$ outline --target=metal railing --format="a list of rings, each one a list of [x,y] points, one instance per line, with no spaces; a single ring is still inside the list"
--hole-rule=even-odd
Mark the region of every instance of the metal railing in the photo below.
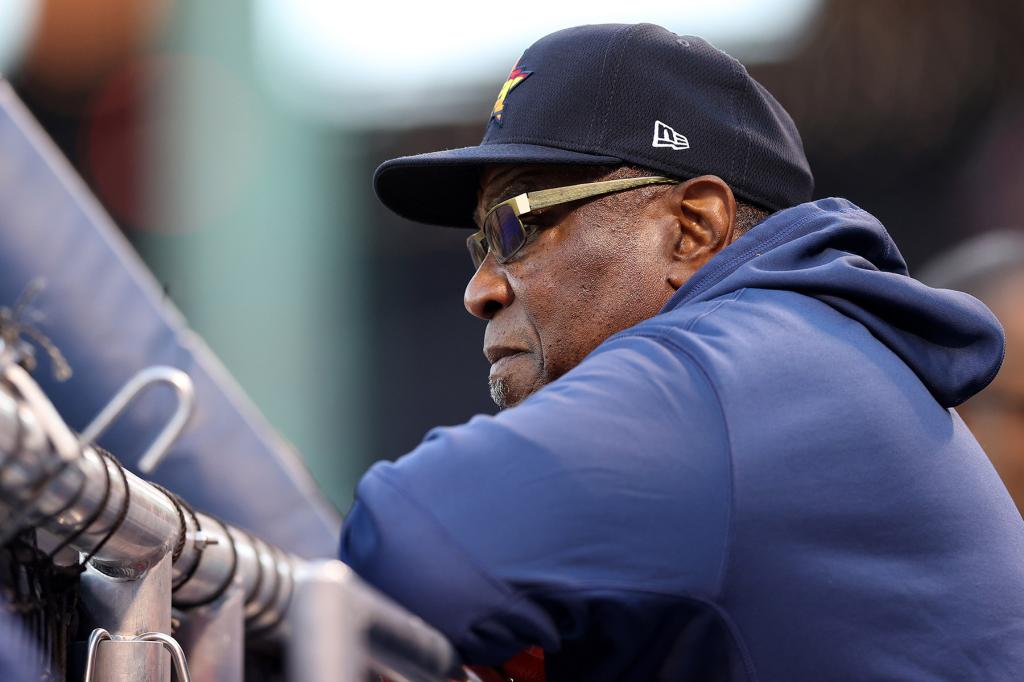
[[[37,528],[54,561],[69,555],[82,561],[80,617],[91,635],[85,643],[83,680],[151,680],[170,682],[172,663],[178,681],[242,682],[246,641],[273,640],[284,647],[289,682],[363,682],[368,671],[383,672],[396,682],[473,678],[462,668],[455,650],[439,633],[364,583],[339,561],[305,561],[190,507],[179,497],[132,474],[91,442],[133,395],[155,381],[173,386],[186,413],[191,395],[189,378],[174,368],[150,368],[126,386],[81,437],[71,432],[7,343],[0,342],[0,538],[5,542],[26,529]],[[153,467],[185,422],[180,408],[153,442],[144,460]]]

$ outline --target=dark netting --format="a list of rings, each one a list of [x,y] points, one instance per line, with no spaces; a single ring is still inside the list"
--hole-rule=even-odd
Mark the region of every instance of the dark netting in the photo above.
[[[79,630],[80,576],[88,562],[118,530],[126,517],[132,500],[125,471],[115,457],[101,447],[93,446],[104,460],[107,477],[101,502],[81,520],[76,529],[61,538],[46,536],[48,553],[39,547],[40,530],[26,528],[0,548],[0,625],[21,625],[0,630],[0,678],[6,669],[3,664],[13,662],[26,669],[40,671],[39,681],[68,681],[70,650],[72,643],[83,643],[90,633]],[[60,352],[45,336],[20,320],[25,306],[41,285],[33,283],[12,310],[0,306],[0,339],[6,346],[19,348],[20,363],[30,369],[34,366],[33,349],[21,340],[21,334],[27,334],[44,349],[58,378],[70,376],[70,369]],[[280,644],[256,637],[246,638],[245,678],[247,682],[281,682],[285,680],[284,659]],[[96,544],[80,555],[69,550],[107,507],[108,495],[116,487],[124,492],[118,517]],[[176,561],[183,551],[187,537],[186,515],[198,533],[202,529],[195,511],[177,494],[156,485],[170,499],[178,515],[179,529],[172,550],[172,559]],[[34,496],[43,490],[56,472],[50,472],[31,484],[30,496],[14,508],[2,507],[6,515],[1,522],[10,528],[18,528],[31,520]],[[178,605],[184,608],[202,606],[214,601],[232,584],[237,558],[234,552],[235,563],[221,587],[199,602]],[[175,591],[189,580],[199,563],[198,559],[172,586]],[[233,536],[221,521],[214,519],[222,528],[222,534],[234,545]],[[10,459],[0,465],[1,472]]]
[[[280,646],[267,642],[262,642],[257,646],[247,645],[245,655],[245,682],[283,682],[287,679],[284,663],[284,656]]]
[[[42,671],[41,680],[65,680],[67,676],[69,644],[76,627],[80,569],[76,566],[64,567],[56,565],[37,545],[35,531],[26,531],[0,549],[0,609],[12,615],[23,626],[23,636],[30,641],[22,643],[6,642],[4,647],[16,655],[24,657],[29,665]]]

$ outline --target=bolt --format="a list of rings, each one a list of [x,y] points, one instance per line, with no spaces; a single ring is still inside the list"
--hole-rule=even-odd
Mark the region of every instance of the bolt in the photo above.
[[[194,534],[193,541],[197,549],[202,549],[210,545],[215,545],[219,543],[219,539],[217,537],[209,535],[204,531],[200,530]]]

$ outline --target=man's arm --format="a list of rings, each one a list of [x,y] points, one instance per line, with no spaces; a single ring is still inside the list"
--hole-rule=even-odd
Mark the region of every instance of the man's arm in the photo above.
[[[599,613],[619,610],[641,630],[652,601],[711,600],[717,591],[727,543],[731,488],[728,438],[719,402],[707,377],[687,354],[659,339],[626,335],[607,341],[572,371],[517,406],[494,417],[476,417],[462,427],[434,429],[417,449],[394,463],[378,463],[364,476],[343,531],[341,558],[367,580],[444,632],[470,661],[497,662],[532,644],[555,652],[567,641],[587,637],[604,627]]]

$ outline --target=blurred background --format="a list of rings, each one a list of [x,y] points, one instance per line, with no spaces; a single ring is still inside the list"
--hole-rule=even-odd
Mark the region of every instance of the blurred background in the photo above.
[[[375,200],[369,183],[375,166],[394,156],[478,143],[498,89],[525,46],[547,32],[582,23],[651,21],[681,34],[699,34],[742,60],[794,116],[816,177],[816,196],[842,195],[877,215],[893,234],[914,273],[932,257],[965,238],[1024,224],[1024,3],[1001,0],[719,0],[713,3],[647,1],[471,3],[348,3],[300,0],[0,0],[0,68],[101,201],[184,313],[271,421],[303,455],[327,497],[344,511],[359,476],[373,460],[403,455],[433,426],[463,422],[475,413],[492,412],[481,345],[483,325],[462,310],[462,292],[471,272],[462,231],[418,226],[389,215]]]

